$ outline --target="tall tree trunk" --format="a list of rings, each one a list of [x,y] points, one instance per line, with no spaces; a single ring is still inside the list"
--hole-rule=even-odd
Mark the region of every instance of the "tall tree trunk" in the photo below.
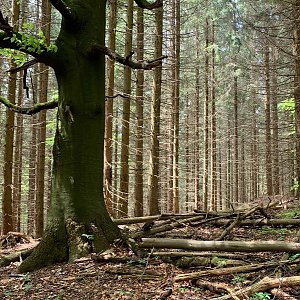
[[[112,177],[112,154],[113,145],[112,138],[113,116],[113,102],[115,79],[115,61],[108,58],[107,65],[108,83],[106,105],[106,111],[105,144],[105,158],[104,181],[104,186],[106,206],[109,212],[112,216],[116,216],[115,211],[113,208],[113,200]],[[109,47],[112,51],[116,51],[116,35],[117,13],[117,0],[111,0],[110,3],[109,32]]]
[[[23,117],[20,113],[16,117],[16,132],[15,137],[14,160],[14,173],[13,184],[14,188],[13,193],[13,211],[14,211],[13,215],[14,219],[13,222],[14,226],[14,230],[20,232],[21,203],[22,179],[22,165],[23,151],[22,153],[23,145]],[[23,102],[23,86],[22,81],[19,77],[18,86],[18,100],[17,102],[20,107]]]
[[[36,172],[37,150],[37,125],[38,127],[37,120],[37,116],[33,115],[30,123],[31,133],[30,142],[29,159],[28,182],[28,192],[27,209],[28,213],[27,224],[27,234],[31,235],[35,235],[35,225],[34,218],[35,220],[36,186]],[[36,87],[37,89],[38,81],[37,77],[38,71],[37,64],[34,68],[33,75],[31,79],[32,83],[32,87],[33,93],[32,92],[33,105],[37,104],[37,95],[35,91]]]
[[[3,176],[4,178],[3,184],[2,215],[2,234],[6,234],[7,232],[12,231],[14,227],[13,220],[12,202],[13,190],[13,155],[14,133],[14,114],[11,110],[7,109],[6,113],[5,136],[4,164]],[[8,99],[11,103],[15,103],[16,93],[16,74],[11,72],[9,76],[8,89]],[[13,13],[12,20],[12,24],[14,24],[14,30],[17,30],[16,24],[19,17],[20,7],[18,1],[14,0],[12,3],[12,9]],[[12,66],[16,66],[13,63]]]
[[[195,68],[195,107],[195,119],[194,123],[195,125],[194,129],[195,133],[195,138],[193,158],[194,172],[193,171],[194,189],[194,208],[200,209],[200,184],[199,180],[200,168],[199,158],[200,148],[199,143],[200,145],[200,132],[199,134],[200,126],[200,67],[198,63]],[[196,38],[198,42],[200,39],[200,29],[197,25],[196,32]],[[200,45],[198,45],[196,52],[196,60],[199,61],[200,59],[200,51],[199,49]]]
[[[143,216],[143,196],[144,192],[143,183],[143,177],[144,173],[143,166],[144,166],[143,161],[143,128],[144,124],[143,119],[144,109],[143,105],[144,99],[144,70],[137,70],[136,91],[136,112],[137,118],[136,141],[136,154],[135,161],[136,159],[135,176],[135,190],[134,213],[135,216]],[[144,13],[142,8],[138,8],[137,15],[137,60],[141,62],[144,58]]]
[[[295,0],[293,4],[294,5],[293,9],[294,13],[293,12],[294,32],[293,30],[294,36],[294,45],[295,67],[294,91],[295,105],[295,120],[296,142],[296,176],[298,187],[296,193],[297,198],[300,199],[300,0]]]
[[[105,1],[96,1],[88,0],[80,3],[79,10],[76,2],[70,4],[70,11],[76,10],[76,20],[85,20],[83,27],[70,26],[72,21],[65,17],[62,23],[62,27],[56,43],[58,48],[52,63],[58,83],[59,99],[57,125],[53,153],[54,158],[53,167],[52,198],[48,224],[41,241],[34,251],[20,266],[20,272],[25,272],[61,261],[71,261],[92,251],[98,252],[108,247],[115,239],[120,237],[120,233],[117,227],[111,219],[106,209],[103,194],[104,141],[105,125],[105,55],[86,47],[95,43],[105,45]],[[90,80],[85,80],[88,73]]]
[[[239,127],[238,120],[239,122],[238,116],[239,118],[238,111],[239,107],[238,90],[238,78],[236,74],[234,76],[234,129],[234,165],[233,163],[234,169],[234,175],[233,173],[234,179],[234,186],[233,188],[234,192],[233,196],[234,198],[234,202],[237,203],[239,202],[239,134],[238,125]],[[234,72],[236,72],[236,68],[235,67]]]
[[[35,210],[36,211],[35,218],[35,237],[41,237],[43,233],[44,229],[44,209],[45,169],[45,152],[46,130],[46,111],[44,111],[39,113],[39,121],[38,119],[39,126],[38,137],[37,160],[37,190]],[[42,0],[42,29],[47,43],[50,44],[50,33],[51,11],[51,3],[47,0]],[[39,102],[47,102],[48,86],[49,67],[41,63],[40,68],[40,79]]]
[[[212,210],[217,210],[217,177],[218,179],[217,172],[217,126],[216,119],[217,121],[216,110],[216,91],[215,60],[215,49],[212,50],[211,77],[211,204]],[[212,28],[212,39],[211,43],[214,44],[215,42],[215,27],[213,22],[211,26]]]
[[[273,174],[273,193],[276,195],[280,194],[280,177],[279,175],[280,171],[279,164],[279,129],[278,106],[278,99],[277,66],[277,55],[278,50],[274,47],[272,49],[272,71],[271,75],[272,81],[271,97],[272,101],[271,103],[272,111],[272,144]]]
[[[256,91],[254,88],[251,93],[252,97],[252,114],[251,112],[252,121],[251,128],[252,126],[251,137],[251,199],[253,200],[257,199],[258,195],[258,142],[257,121],[257,98]]]
[[[273,195],[273,188],[272,165],[272,154],[271,149],[272,145],[271,136],[271,105],[270,82],[270,53],[269,46],[268,43],[265,47],[265,89],[266,93],[265,104],[265,132],[266,150],[265,159],[266,167],[265,165],[266,171],[266,178],[267,194],[269,195]]]
[[[203,127],[203,143],[204,147],[203,154],[204,155],[203,162],[203,194],[202,198],[204,211],[208,211],[208,196],[209,162],[209,103],[210,95],[209,90],[210,92],[209,83],[209,55],[208,51],[209,43],[209,21],[206,17],[205,32],[205,73],[204,77],[205,93],[203,117],[204,122]]]
[[[126,66],[124,69],[124,82],[123,93],[129,98],[125,98],[123,104],[122,131],[122,141],[121,156],[120,191],[119,217],[123,217],[128,215],[129,181],[129,134],[130,130],[129,126],[130,122],[130,109],[131,87],[131,74],[132,72],[130,67]],[[127,13],[126,42],[125,40],[125,56],[129,58],[132,54],[132,42],[133,20],[133,0],[128,0]]]
[[[152,99],[151,122],[152,139],[151,142],[150,165],[149,186],[150,187],[149,194],[149,206],[150,215],[154,215],[160,213],[159,202],[159,165],[160,161],[159,152],[160,148],[159,144],[160,126],[161,102],[162,69],[160,65],[154,70],[153,79],[153,95]],[[158,8],[155,13],[156,26],[155,47],[155,57],[162,57],[163,29],[163,8]]]

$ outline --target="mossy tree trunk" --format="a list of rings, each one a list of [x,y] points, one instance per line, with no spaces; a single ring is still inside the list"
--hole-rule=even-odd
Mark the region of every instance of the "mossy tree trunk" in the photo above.
[[[61,29],[55,47],[36,39],[33,45],[10,25],[0,10],[0,48],[9,48],[19,50],[35,57],[36,61],[44,63],[54,69],[57,78],[59,95],[58,103],[51,102],[37,105],[32,108],[23,108],[17,107],[0,96],[2,103],[17,112],[29,114],[35,113],[43,109],[58,107],[57,124],[53,153],[53,173],[51,203],[47,226],[40,243],[29,257],[20,265],[19,272],[26,272],[50,265],[56,262],[71,261],[92,252],[98,252],[106,248],[114,241],[121,236],[119,229],[111,219],[105,206],[103,191],[103,174],[105,119],[105,55],[135,69],[143,68],[150,69],[160,65],[160,60],[136,62],[120,56],[105,46],[105,16],[106,0],[50,0],[51,4],[61,13],[62,17]],[[141,8],[152,9],[162,6],[162,1],[158,0],[153,3],[149,3],[145,0],[134,0]],[[33,36],[28,40],[34,40]]]
[[[118,228],[112,221],[106,210],[103,197],[103,156],[105,93],[105,59],[103,54],[97,55],[91,55],[88,50],[92,43],[104,44],[105,12],[105,1],[87,1],[83,4],[79,1],[73,1],[70,8],[76,10],[77,26],[69,20],[63,19],[61,31],[57,43],[58,48],[56,61],[53,66],[57,77],[59,93],[59,98],[56,135],[53,153],[54,157],[52,191],[52,200],[48,224],[42,240],[31,256],[26,259],[20,266],[20,271],[25,272],[61,261],[73,260],[92,251],[99,251],[105,248],[120,235]],[[89,19],[82,18],[89,15]]]

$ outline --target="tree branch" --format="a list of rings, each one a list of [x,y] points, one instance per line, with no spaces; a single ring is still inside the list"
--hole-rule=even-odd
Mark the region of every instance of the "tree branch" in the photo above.
[[[150,70],[160,65],[161,65],[161,61],[166,58],[167,58],[167,56],[163,56],[159,58],[152,60],[143,61],[139,62],[135,62],[131,60],[131,56],[129,57],[124,57],[111,50],[111,49],[105,46],[99,45],[93,45],[89,52],[92,55],[99,54],[97,53],[102,53],[106,55],[111,59],[116,61],[133,69],[139,69]]]
[[[37,63],[38,63],[38,60],[37,59],[33,59],[29,61],[28,61],[22,65],[17,67],[12,68],[6,71],[9,73],[13,73],[12,74],[19,72],[28,68]]]
[[[49,109],[53,109],[57,107],[58,106],[58,102],[56,101],[54,101],[39,103],[31,107],[21,107],[16,105],[12,103],[7,99],[1,96],[0,97],[0,103],[4,104],[6,107],[13,111],[17,113],[29,115],[32,115],[37,113],[43,110]]]
[[[63,0],[50,0],[51,4],[60,12],[63,17],[69,19],[73,19],[73,15],[71,9],[65,4]]]
[[[19,41],[22,41],[22,36],[20,33],[12,31],[13,32],[0,32],[0,48],[3,48],[17,50],[24,53],[28,54],[36,58],[37,61],[45,63],[47,65],[52,66],[53,60],[54,62],[55,53],[47,49],[47,45],[45,44],[40,44],[40,47],[37,52],[36,50],[31,48],[33,47],[29,44],[24,44]]]
[[[150,3],[146,0],[135,0],[136,4],[140,7],[142,8],[151,10],[163,6],[163,0],[157,0],[153,3],[152,4]]]

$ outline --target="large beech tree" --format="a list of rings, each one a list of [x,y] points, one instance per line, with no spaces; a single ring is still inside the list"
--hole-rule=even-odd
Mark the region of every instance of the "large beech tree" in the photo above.
[[[7,48],[21,51],[32,56],[35,61],[30,61],[27,65],[37,62],[43,63],[53,68],[57,79],[59,92],[57,122],[57,126],[53,154],[54,159],[53,166],[52,201],[48,223],[41,241],[30,256],[20,265],[20,272],[27,272],[57,262],[70,261],[87,254],[92,251],[97,252],[106,248],[116,239],[121,236],[117,226],[112,221],[105,207],[103,195],[103,150],[105,115],[105,55],[112,59],[136,69],[150,69],[160,64],[161,58],[150,61],[133,61],[132,56],[122,57],[105,46],[105,34],[106,0],[50,0],[51,4],[60,12],[62,19],[60,32],[54,45],[47,45],[43,39],[16,32],[0,10],[0,48]],[[8,102],[4,97],[0,97],[1,101],[16,112],[32,114],[41,110],[56,106],[55,102],[40,104],[32,108],[20,108]],[[162,0],[158,0],[151,3],[144,0],[135,0],[136,4],[142,8],[153,9],[162,6]]]

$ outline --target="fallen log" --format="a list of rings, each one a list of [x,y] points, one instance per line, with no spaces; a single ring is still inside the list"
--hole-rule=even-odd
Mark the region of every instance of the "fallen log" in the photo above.
[[[267,219],[263,218],[265,219],[261,219],[245,220],[240,222],[239,227],[244,226],[253,226],[251,227],[260,226],[272,226],[276,227],[281,226],[300,226],[300,219]],[[212,220],[211,225],[218,226],[227,226],[233,221],[231,220],[225,219],[221,219],[219,220],[213,221]]]
[[[199,221],[199,220],[203,219],[203,215],[198,215],[196,216],[187,218],[180,220],[174,220],[174,222],[172,223],[157,227],[150,230],[146,232],[138,232],[131,235],[130,237],[134,239],[144,237],[142,236],[147,236],[152,235],[158,233],[164,232],[172,230],[176,228],[184,227],[190,224],[195,221]]]
[[[256,264],[251,264],[243,266],[230,267],[214,269],[196,272],[183,274],[178,274],[180,275],[175,276],[174,281],[180,281],[198,279],[202,277],[215,276],[221,276],[225,275],[243,273],[247,273],[257,271],[262,269],[271,268],[276,268],[280,265],[289,265],[298,264],[299,260],[291,261],[271,262]]]
[[[202,212],[200,213],[196,213],[176,214],[164,214],[151,216],[135,217],[129,218],[113,219],[114,223],[118,225],[122,225],[133,224],[143,223],[153,221],[167,220],[171,218],[176,219],[182,219],[189,218],[197,216],[202,216],[202,218],[204,218],[208,216],[216,216],[217,214],[218,213],[210,212],[206,213]]]
[[[187,239],[154,238],[142,238],[142,241],[138,243],[140,248],[158,248],[175,249],[179,249],[197,251],[209,251],[232,252],[300,252],[300,243],[291,243],[283,241],[249,241],[251,242],[243,241],[202,241]]]
[[[213,300],[221,300],[234,299],[233,296],[238,297],[240,298],[238,299],[245,299],[245,297],[249,297],[255,294],[255,293],[262,292],[275,288],[279,288],[292,287],[300,286],[300,276],[290,276],[292,277],[275,278],[275,279],[267,277],[264,278],[258,282],[251,286],[240,290],[236,292],[232,295],[232,294],[215,298],[210,299]]]
[[[229,253],[225,253],[207,252],[187,252],[181,251],[175,252],[165,251],[163,252],[155,252],[151,253],[151,256],[156,257],[154,256],[165,257],[197,257],[195,256],[210,257],[229,258],[239,259],[243,259],[246,257],[243,255]]]
[[[0,267],[8,266],[10,263],[18,261],[21,261],[28,257],[33,251],[34,248],[29,248],[31,249],[27,249],[20,251],[15,252],[2,257],[0,257]]]
[[[275,288],[270,290],[270,293],[275,297],[277,298],[275,299],[284,300],[298,300],[287,293],[282,291],[279,286],[279,288]]]

